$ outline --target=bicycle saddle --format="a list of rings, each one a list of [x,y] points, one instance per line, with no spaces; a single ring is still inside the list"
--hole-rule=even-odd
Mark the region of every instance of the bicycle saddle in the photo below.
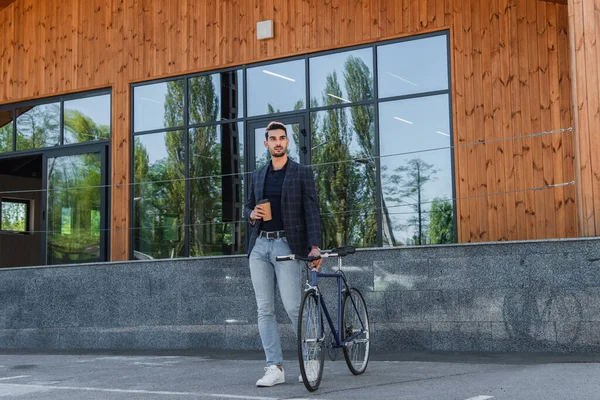
[[[353,246],[344,246],[340,247],[332,249],[332,252],[337,254],[342,257],[347,255],[350,254],[354,254],[355,252],[355,247]]]

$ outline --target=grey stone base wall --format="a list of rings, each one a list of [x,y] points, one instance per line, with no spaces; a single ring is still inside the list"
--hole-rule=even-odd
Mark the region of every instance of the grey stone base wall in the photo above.
[[[524,351],[600,352],[600,238],[584,239],[413,247],[362,250],[344,259],[344,270],[350,282],[363,292],[370,313],[373,350],[420,350],[517,352]],[[249,275],[247,258],[240,256],[41,267],[0,269],[0,347],[30,349],[260,349],[254,295]],[[276,307],[285,349],[293,350],[296,345],[292,328],[278,298]],[[323,282],[324,293],[334,293],[329,283]],[[323,270],[331,270],[335,263],[328,259]],[[332,308],[335,299],[329,296]]]

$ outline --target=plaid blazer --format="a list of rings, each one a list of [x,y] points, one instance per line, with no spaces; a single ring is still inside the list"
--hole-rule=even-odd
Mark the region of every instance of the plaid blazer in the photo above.
[[[320,222],[316,189],[312,169],[308,166],[303,166],[289,159],[282,188],[281,204],[282,220],[288,243],[293,253],[302,256],[307,256],[312,246],[320,246],[321,237]],[[264,185],[268,164],[252,172],[247,199],[245,203],[244,217],[248,220],[257,202],[263,198]],[[258,236],[260,222],[256,221],[254,225],[250,225],[251,234],[247,253],[249,257]]]

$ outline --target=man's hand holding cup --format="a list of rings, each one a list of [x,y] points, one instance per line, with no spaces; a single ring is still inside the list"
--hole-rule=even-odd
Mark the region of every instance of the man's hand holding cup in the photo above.
[[[252,221],[256,220],[261,219],[265,221],[268,221],[272,219],[271,212],[270,202],[266,199],[260,201],[255,207],[253,211],[251,212],[250,217]]]

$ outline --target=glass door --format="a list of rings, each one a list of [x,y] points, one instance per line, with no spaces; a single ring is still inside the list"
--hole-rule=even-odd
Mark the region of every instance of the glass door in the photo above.
[[[302,164],[307,164],[309,161],[308,143],[309,139],[305,126],[305,119],[304,115],[282,118],[264,119],[248,122],[247,134],[248,152],[248,171],[252,171],[270,162],[271,158],[269,153],[264,145],[266,128],[270,122],[274,120],[280,122],[286,126],[287,134],[289,140],[288,151],[288,157],[293,160]]]
[[[42,217],[45,228],[45,234],[42,241],[42,251],[43,263],[49,265],[106,261],[106,228],[107,222],[106,201],[107,197],[106,178],[106,145],[85,146],[85,152],[81,149],[64,149],[48,152],[44,157],[44,183],[45,193]]]

